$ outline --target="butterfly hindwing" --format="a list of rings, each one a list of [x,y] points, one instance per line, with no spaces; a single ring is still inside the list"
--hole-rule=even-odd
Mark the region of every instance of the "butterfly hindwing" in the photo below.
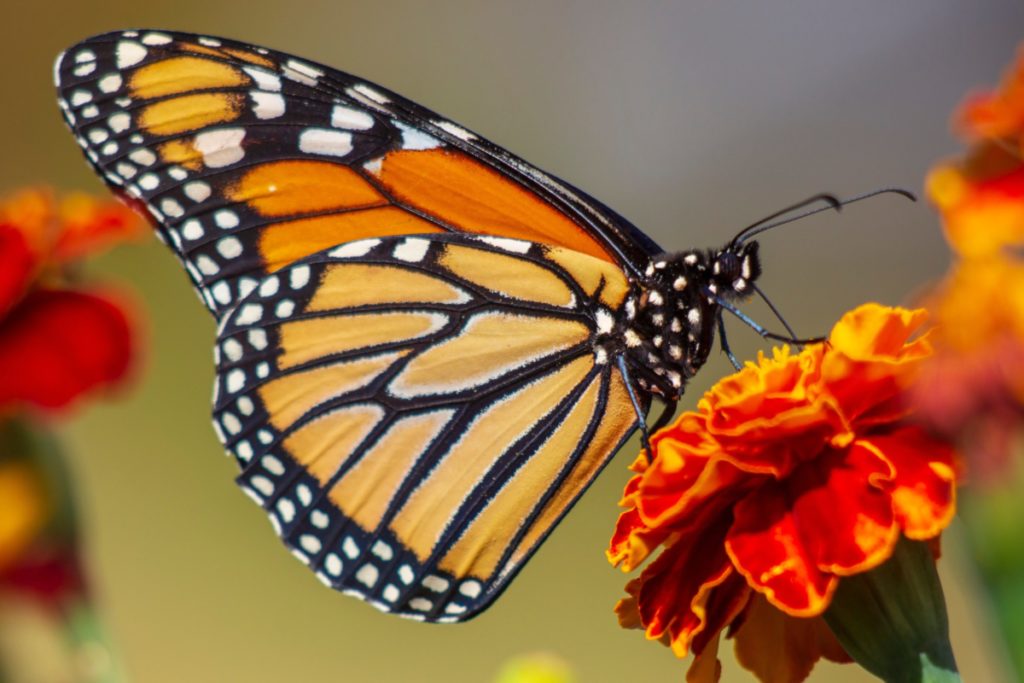
[[[610,264],[566,249],[507,239],[453,234],[375,238],[345,244],[270,275],[223,320],[219,334],[215,425],[242,469],[238,483],[266,509],[285,543],[331,587],[356,594],[387,611],[430,621],[458,621],[478,613],[496,597],[634,428],[636,419],[619,372],[593,349],[598,317],[620,309],[629,291],[624,276]]]
[[[231,40],[160,31],[125,31],[90,38],[63,53],[55,67],[61,106],[67,121],[93,166],[112,187],[142,203],[158,224],[160,234],[179,255],[207,306],[218,316],[229,310],[267,274],[337,244],[374,236],[455,232],[495,235],[567,247],[636,272],[659,247],[607,207],[461,127],[383,88],[324,66]]]

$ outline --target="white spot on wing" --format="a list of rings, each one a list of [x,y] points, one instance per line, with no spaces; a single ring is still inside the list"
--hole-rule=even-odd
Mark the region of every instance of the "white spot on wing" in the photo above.
[[[155,46],[168,44],[172,42],[172,37],[163,33],[151,32],[142,37],[141,42],[146,45]]]
[[[356,580],[368,587],[373,587],[376,583],[379,577],[379,573],[376,567],[371,564],[365,564],[356,572],[355,576]]]
[[[185,185],[183,188],[185,195],[194,202],[198,203],[203,201],[210,197],[211,193],[210,185],[202,181],[194,181]]]
[[[223,238],[218,241],[216,247],[218,252],[224,257],[228,259],[232,259],[237,257],[242,254],[243,248],[241,243],[237,238],[229,236]]]
[[[363,256],[370,252],[373,248],[380,244],[380,240],[372,237],[371,239],[359,240],[344,244],[330,251],[329,256],[336,258],[349,258]]]
[[[258,91],[249,92],[253,102],[253,111],[257,118],[263,120],[275,118],[282,116],[285,112],[285,101],[282,95],[278,93],[274,93]]]
[[[202,154],[205,165],[211,168],[220,168],[234,164],[241,160],[245,154],[241,144],[245,136],[245,130],[241,128],[224,128],[196,134],[193,144],[195,149]]]
[[[379,540],[373,544],[371,551],[372,553],[384,561],[390,561],[393,556],[393,549],[387,544]]]
[[[291,79],[311,86],[316,86],[318,78],[324,75],[322,71],[310,65],[295,59],[289,59],[283,69],[286,76]]]
[[[182,235],[187,239],[192,240],[196,240],[200,238],[204,235],[203,227],[198,219],[188,219],[182,226]]]
[[[72,106],[80,106],[89,102],[92,101],[93,95],[88,91],[80,89],[72,92],[70,102]]]
[[[391,101],[386,96],[365,84],[357,84],[350,89],[379,104],[387,104]]]
[[[311,534],[305,534],[300,537],[299,542],[303,549],[309,553],[314,555],[320,552],[322,546],[320,540]]]
[[[299,150],[306,153],[340,157],[348,155],[353,149],[351,133],[323,128],[307,128],[299,135]]]
[[[438,127],[452,135],[464,141],[471,141],[477,137],[465,129],[449,121],[441,120],[432,121]]]
[[[130,40],[121,40],[116,47],[116,64],[119,69],[124,69],[135,65],[145,59],[147,52],[146,48],[140,43]]]
[[[422,580],[422,585],[432,591],[440,593],[448,589],[449,585],[449,581],[442,577],[434,575],[429,575]]]
[[[230,210],[225,209],[216,212],[214,215],[214,221],[219,228],[226,229],[231,229],[238,226],[239,220],[236,214]]]
[[[239,312],[235,317],[235,325],[247,325],[258,321],[262,318],[263,312],[262,306],[258,304],[247,304],[241,308]]]
[[[335,577],[339,576],[341,573],[343,568],[343,564],[340,558],[335,553],[329,553],[324,560],[324,567],[327,573]]]
[[[420,130],[413,128],[398,121],[393,121],[394,125],[402,132],[402,149],[412,151],[433,149],[441,146],[441,141],[434,137]]]
[[[308,265],[300,265],[302,266],[297,266],[292,269],[289,276],[289,281],[291,288],[297,290],[302,288],[308,284],[310,277],[310,269]]]
[[[475,598],[480,595],[482,588],[481,584],[477,581],[473,580],[466,580],[459,586],[459,592],[469,598]]]
[[[406,238],[399,243],[393,250],[393,256],[397,259],[409,262],[421,262],[426,255],[430,244],[428,240],[420,238]]]
[[[243,67],[243,71],[252,78],[259,89],[265,91],[277,92],[281,90],[281,82],[280,77],[273,73],[261,68],[255,67]]]
[[[332,127],[354,130],[366,130],[370,128],[374,125],[374,118],[366,112],[342,105],[337,105],[332,108],[331,123]]]
[[[120,133],[128,129],[131,123],[130,115],[124,112],[119,112],[112,115],[106,120],[111,130],[115,133]]]
[[[139,164],[148,166],[154,164],[157,160],[155,153],[151,150],[147,148],[138,148],[129,154],[129,159]]]
[[[530,250],[531,243],[526,241],[485,235],[477,237],[478,241],[482,242],[506,251],[515,253],[524,254]]]

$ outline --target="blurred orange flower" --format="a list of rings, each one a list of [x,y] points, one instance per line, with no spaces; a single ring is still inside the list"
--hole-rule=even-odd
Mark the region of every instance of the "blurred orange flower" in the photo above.
[[[927,303],[938,326],[934,337],[935,355],[924,367],[916,387],[917,402],[922,415],[936,431],[961,444],[972,465],[971,476],[982,482],[993,482],[1004,472],[1024,420],[1024,262],[1008,254],[981,259],[967,259],[958,263],[932,293]]]
[[[72,194],[58,202],[47,190],[25,190],[0,202],[0,413],[28,405],[45,408],[61,408],[86,391],[115,384],[127,373],[133,353],[131,325],[123,303],[110,293],[83,290],[72,281],[74,262],[120,241],[144,234],[141,220],[128,208],[112,200],[101,201],[82,194]]]
[[[969,97],[957,118],[957,128],[973,145],[963,160],[948,161],[933,170],[928,179],[928,192],[942,214],[947,238],[959,258],[945,278],[924,302],[934,313],[938,329],[934,339],[936,352],[922,374],[917,393],[923,417],[939,432],[961,444],[973,463],[972,474],[982,481],[994,481],[1006,468],[1024,420],[1024,48],[996,91]]]
[[[621,515],[607,555],[611,562],[631,572],[661,545],[666,549],[627,588],[630,595],[616,609],[624,626],[644,628],[648,638],[663,640],[679,656],[697,653],[689,679],[715,681],[717,641],[722,630],[730,627],[741,663],[765,681],[801,681],[819,657],[845,661],[845,654],[821,619],[841,577],[870,570],[889,558],[901,533],[914,540],[935,538],[954,516],[955,456],[949,447],[907,421],[906,389],[932,351],[928,336],[913,338],[924,322],[926,313],[868,304],[848,313],[833,329],[828,344],[809,347],[795,355],[785,347],[717,383],[692,411],[652,437],[653,463],[643,455],[632,465],[636,474],[626,487]]]
[[[1011,68],[998,90],[969,98],[957,118],[957,128],[974,146],[964,160],[953,160],[939,166],[930,173],[926,183],[928,194],[942,212],[946,236],[955,252],[966,257],[982,257],[1000,252],[1008,246],[1024,247],[1024,48]]]

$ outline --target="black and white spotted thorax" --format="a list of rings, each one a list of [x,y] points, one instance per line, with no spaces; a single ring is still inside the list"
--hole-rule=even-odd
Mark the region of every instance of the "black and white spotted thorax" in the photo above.
[[[598,311],[595,351],[600,361],[623,355],[635,382],[642,389],[674,402],[682,394],[687,382],[705,363],[710,353],[721,308],[720,301],[730,302],[744,299],[755,291],[753,285],[761,271],[758,255],[758,244],[754,241],[717,250],[693,250],[659,256],[652,259],[641,276],[633,280],[630,294],[618,312]]]

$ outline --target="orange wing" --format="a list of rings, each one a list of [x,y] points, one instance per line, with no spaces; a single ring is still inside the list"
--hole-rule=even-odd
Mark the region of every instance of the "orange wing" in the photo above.
[[[232,41],[177,33],[129,31],[102,35],[78,44],[59,57],[56,69],[61,108],[86,155],[109,184],[141,202],[157,222],[160,233],[179,254],[207,306],[220,317],[266,275],[324,249],[366,237],[454,232],[494,235],[565,247],[635,271],[645,266],[649,254],[661,252],[653,242],[603,205],[451,122],[384,89],[348,75],[286,55]]]

